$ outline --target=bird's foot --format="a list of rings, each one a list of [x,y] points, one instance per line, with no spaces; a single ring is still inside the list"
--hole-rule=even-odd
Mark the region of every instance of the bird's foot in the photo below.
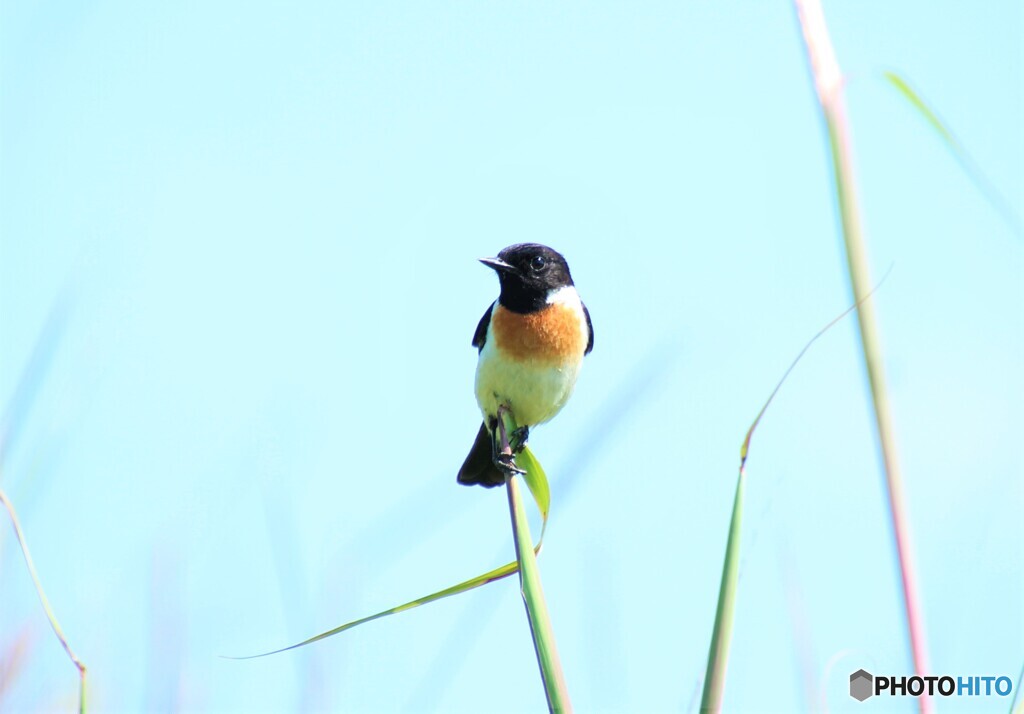
[[[529,427],[524,426],[516,429],[511,433],[509,440],[511,451],[515,454],[520,453],[524,448],[529,437]]]
[[[525,474],[526,472],[515,464],[514,455],[510,452],[506,453],[496,453],[493,459],[493,462],[500,472],[510,477],[519,474]]]
[[[508,428],[516,425],[509,406],[503,404],[499,407],[497,416],[494,420],[493,431],[495,439],[493,443],[493,462],[499,470],[508,477],[526,472],[515,464],[515,455],[521,452],[525,444],[529,431],[527,427]]]

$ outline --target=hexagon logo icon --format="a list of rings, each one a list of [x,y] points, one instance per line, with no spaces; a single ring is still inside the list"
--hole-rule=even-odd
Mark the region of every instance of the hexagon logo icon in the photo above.
[[[864,670],[860,669],[850,675],[850,696],[862,702],[873,695],[873,676]]]

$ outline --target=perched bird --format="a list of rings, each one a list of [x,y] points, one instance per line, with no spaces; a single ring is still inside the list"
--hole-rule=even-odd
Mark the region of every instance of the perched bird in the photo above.
[[[527,243],[510,246],[496,256],[479,261],[498,272],[500,295],[479,320],[472,344],[480,350],[475,383],[476,398],[483,415],[483,421],[473,446],[458,474],[458,482],[466,485],[479,484],[489,488],[505,483],[504,473],[511,465],[495,448],[494,432],[497,427],[500,407],[508,407],[520,430],[520,441],[524,441],[529,428],[548,421],[560,411],[572,393],[583,359],[593,349],[593,330],[589,313],[575,288],[567,263],[561,254],[544,245]]]

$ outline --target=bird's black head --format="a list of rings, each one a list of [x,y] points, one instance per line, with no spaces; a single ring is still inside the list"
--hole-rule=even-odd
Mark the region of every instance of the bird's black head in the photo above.
[[[495,270],[498,274],[501,290],[499,301],[502,306],[515,312],[528,313],[544,307],[551,292],[573,284],[569,268],[563,256],[551,248],[540,244],[525,243],[511,246],[501,251],[496,258],[485,258],[480,261]]]

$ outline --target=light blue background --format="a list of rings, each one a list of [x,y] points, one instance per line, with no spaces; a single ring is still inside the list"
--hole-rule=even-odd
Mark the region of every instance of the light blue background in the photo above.
[[[552,480],[553,511],[541,568],[570,690],[579,711],[688,711],[694,704],[707,655],[741,439],[761,404],[804,341],[850,303],[823,133],[793,12],[786,2],[624,4],[284,4],[3,2],[0,17],[0,404],[8,404],[48,318],[60,332],[50,364],[4,455],[2,484],[17,505],[47,591],[72,644],[90,668],[90,711],[541,710],[544,702],[527,625],[514,579],[384,620],[297,652],[242,663],[217,657],[269,650],[483,572],[513,555],[504,494],[456,486],[455,474],[480,422],[472,394],[474,325],[498,289],[493,274],[474,261],[516,241],[541,241],[564,251],[595,321],[596,343],[569,407],[531,439]],[[934,672],[1016,677],[1024,657],[1021,455],[1024,339],[1023,241],[992,208],[923,120],[879,76],[887,67],[901,71],[941,113],[1019,214],[1022,190],[1021,4],[1008,2],[829,2],[825,8],[844,70],[874,276],[893,268],[877,299]],[[913,711],[912,700],[855,703],[845,692],[851,670],[910,674],[900,596],[855,322],[848,318],[813,347],[771,407],[752,444],[740,587],[726,696],[726,709],[790,711],[817,705],[818,687],[831,711]],[[28,642],[3,708],[71,710],[77,677],[47,627],[6,521],[0,531],[0,655]],[[1006,711],[1007,700],[939,701],[942,710]]]

